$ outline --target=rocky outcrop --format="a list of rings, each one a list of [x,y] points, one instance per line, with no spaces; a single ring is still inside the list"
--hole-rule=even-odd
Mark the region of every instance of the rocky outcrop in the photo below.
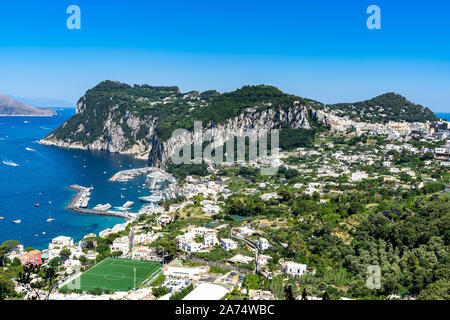
[[[218,124],[211,122],[202,125],[201,131],[196,131],[192,132],[185,130],[176,135],[174,135],[165,141],[162,141],[155,135],[152,140],[152,146],[149,159],[150,164],[158,167],[162,167],[166,164],[168,159],[184,145],[201,145],[203,141],[210,142],[212,147],[216,148],[224,144],[233,137],[240,136],[257,135],[265,130],[276,129],[282,127],[310,129],[309,116],[309,112],[314,109],[304,106],[294,106],[286,110],[280,109],[270,109],[260,112],[249,110],[242,114]]]
[[[324,116],[312,106],[315,102],[285,94],[273,87],[262,86],[256,87],[246,87],[233,93],[222,94],[228,100],[220,99],[221,104],[213,105],[217,95],[201,94],[194,92],[183,94],[171,87],[130,86],[116,82],[106,81],[89,90],[77,103],[76,114],[57,129],[44,138],[40,143],[47,145],[88,150],[101,150],[132,155],[137,158],[148,160],[150,165],[164,167],[171,156],[184,145],[201,144],[207,131],[212,129],[212,136],[208,138],[214,148],[224,144],[232,137],[247,135],[249,130],[261,131],[279,128],[311,128],[311,117],[315,117],[323,121]],[[204,119],[199,131],[192,129],[192,123],[199,118]],[[203,110],[207,110],[209,116],[204,116]],[[231,114],[229,110],[240,110]]]

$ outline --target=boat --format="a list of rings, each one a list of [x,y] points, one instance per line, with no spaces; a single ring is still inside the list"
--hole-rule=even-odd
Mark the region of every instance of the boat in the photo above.
[[[93,208],[94,210],[103,211],[105,212],[111,208],[111,205],[108,203],[103,205],[101,204],[99,204]]]
[[[46,232],[42,232],[43,235],[46,235]]]
[[[132,201],[127,201],[122,207],[126,209],[131,208],[134,204],[134,202]]]
[[[53,218],[51,218],[50,211],[50,207],[49,210],[49,218],[45,221],[50,222],[52,222],[56,220]]]
[[[40,205],[41,204],[37,203],[36,202],[35,207],[39,207]]]
[[[121,198],[124,199],[125,197],[121,192]]]
[[[4,217],[0,217],[0,220],[4,220]]]
[[[20,224],[22,221],[19,219],[15,220],[12,222],[15,224]]]
[[[18,164],[11,161],[2,161],[3,164],[10,166],[16,167],[20,166]]]
[[[139,197],[138,199],[143,202],[157,202],[163,199],[161,198],[163,197],[153,195],[149,196]]]

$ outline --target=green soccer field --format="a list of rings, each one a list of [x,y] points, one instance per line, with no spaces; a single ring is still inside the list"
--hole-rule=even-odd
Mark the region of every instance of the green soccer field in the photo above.
[[[155,275],[161,268],[161,263],[152,261],[111,258],[106,258],[106,259],[95,265],[69,284],[64,286],[68,288],[80,288],[84,291],[97,288],[113,290],[114,291],[128,291],[134,289],[134,273],[133,268],[136,268],[136,289],[147,279]]]

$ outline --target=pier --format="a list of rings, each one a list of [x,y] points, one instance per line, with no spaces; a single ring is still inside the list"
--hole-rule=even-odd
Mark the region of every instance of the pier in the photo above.
[[[80,206],[85,200],[85,199],[93,188],[88,188],[77,185],[69,185],[68,188],[77,192],[77,193],[68,204],[65,209],[79,213],[85,214],[98,215],[107,216],[111,217],[112,216],[121,218],[126,219],[131,219],[131,217],[126,213],[111,211],[104,211],[92,209],[84,208]]]

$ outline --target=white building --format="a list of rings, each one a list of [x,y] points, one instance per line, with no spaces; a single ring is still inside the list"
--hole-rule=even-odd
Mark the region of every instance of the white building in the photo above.
[[[291,276],[303,276],[305,273],[307,269],[307,265],[305,264],[301,264],[289,261],[287,261],[284,266],[283,271]]]
[[[65,247],[68,247],[73,246],[74,243],[72,238],[64,236],[61,236],[54,238],[51,243],[50,243],[48,248],[49,250],[56,249],[61,249]]]
[[[179,249],[185,252],[189,253],[202,251],[205,248],[203,243],[199,243],[194,241],[195,235],[191,233],[185,233],[187,234],[176,236],[177,241],[177,245]]]
[[[122,255],[126,255],[129,253],[130,243],[128,236],[125,236],[118,238],[115,240],[114,239],[111,249],[112,252],[117,251],[121,251],[122,253]]]
[[[231,239],[223,238],[220,243],[223,249],[227,251],[237,249],[237,243]]]
[[[151,247],[141,246],[142,247],[137,247],[133,248],[132,255],[132,259],[140,260],[161,261],[162,261],[162,256],[158,255],[156,249]]]
[[[202,275],[207,273],[206,267],[196,267],[192,268],[188,267],[177,267],[168,265],[164,268],[163,272],[163,276],[171,276],[181,278],[187,278],[193,280],[198,280],[200,279]]]
[[[73,260],[69,259],[64,262],[64,267],[66,268],[66,272],[69,273],[69,274],[79,270],[81,266],[81,262],[78,260]]]
[[[86,259],[91,260],[96,260],[96,259],[99,254],[98,252],[94,251],[90,250],[92,251],[88,251],[85,255]]]
[[[265,250],[269,248],[270,246],[270,244],[268,240],[264,238],[259,238],[257,244],[260,250]]]
[[[206,214],[218,214],[220,211],[220,207],[217,205],[205,204],[203,207],[202,212]]]
[[[157,219],[158,224],[160,225],[164,225],[169,224],[172,220],[171,216],[167,214],[161,214]]]
[[[229,290],[222,286],[215,284],[207,283],[203,283],[199,285],[187,295],[182,300],[219,300],[225,296],[229,291]]]

